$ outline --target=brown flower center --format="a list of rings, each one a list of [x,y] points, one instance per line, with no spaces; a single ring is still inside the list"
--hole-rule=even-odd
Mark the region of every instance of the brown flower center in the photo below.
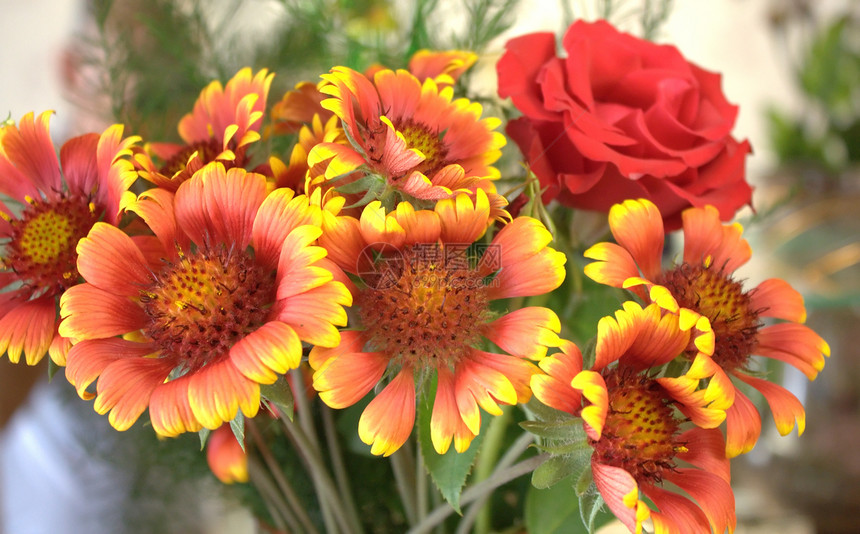
[[[250,257],[242,253],[228,252],[222,249],[217,251],[201,250],[188,255],[181,254],[178,262],[167,266],[158,276],[158,281],[142,293],[140,299],[150,322],[145,333],[160,347],[163,357],[172,358],[183,371],[194,371],[223,358],[235,343],[264,324],[267,319],[276,295],[275,272],[264,269]]]
[[[656,283],[668,288],[680,306],[696,311],[709,319],[715,335],[714,361],[727,370],[739,369],[744,367],[755,348],[757,334],[760,323],[757,310],[751,309],[749,294],[744,292],[741,284],[722,272],[711,267],[689,265],[685,263],[665,273]]]
[[[675,437],[679,429],[679,421],[675,418],[673,409],[657,383],[642,376],[611,371],[605,378],[609,396],[609,408],[601,439],[592,443],[601,463],[622,468],[633,476],[638,482],[661,483],[664,470],[671,470],[675,468],[674,458],[677,453],[687,450]]]
[[[180,150],[164,163],[159,170],[160,173],[168,177],[172,177],[178,173],[185,170],[188,160],[194,152],[197,152],[201,163],[205,164],[216,160],[217,156],[222,153],[222,145],[216,138],[211,138],[206,141],[202,141],[187,145]],[[226,168],[241,166],[243,163],[239,154],[236,154],[236,161],[222,161]]]
[[[429,176],[444,166],[445,160],[447,153],[447,147],[443,144],[441,135],[437,132],[430,131],[426,125],[414,122],[410,120],[397,125],[398,131],[402,133],[406,141],[408,147],[421,151],[425,158],[414,170]]]
[[[401,365],[429,369],[444,365],[453,366],[481,337],[481,328],[489,319],[487,288],[485,282],[476,269],[445,256],[445,250],[441,245],[432,244],[423,251],[411,250],[377,264],[378,270],[375,277],[366,277],[369,286],[362,290],[356,299],[361,321],[366,330],[372,349],[387,353]]]
[[[79,276],[76,266],[77,256],[76,247],[79,240],[85,237],[102,213],[87,198],[76,196],[68,197],[64,195],[50,201],[32,200],[19,219],[9,220],[12,227],[11,238],[5,248],[3,266],[15,272],[22,283],[31,286],[38,295],[59,294],[78,282]]]

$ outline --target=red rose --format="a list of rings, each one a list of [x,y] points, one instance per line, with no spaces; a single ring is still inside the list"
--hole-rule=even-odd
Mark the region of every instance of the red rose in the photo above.
[[[571,26],[562,41],[567,57],[557,57],[555,37],[552,33],[534,33],[510,40],[497,66],[500,97],[509,97],[523,116],[508,123],[507,134],[515,141],[545,189],[544,203],[556,198],[566,206],[606,212],[614,204],[630,198],[647,198],[656,204],[663,215],[667,231],[680,228],[680,214],[686,207],[715,205],[724,221],[732,218],[739,208],[750,203],[752,189],[745,180],[745,156],[751,151],[748,141],[738,142],[731,135],[738,109],[727,102],[720,88],[720,74],[708,72],[685,60],[676,47],[656,44],[618,31],[605,21],[591,23],[578,21]]]

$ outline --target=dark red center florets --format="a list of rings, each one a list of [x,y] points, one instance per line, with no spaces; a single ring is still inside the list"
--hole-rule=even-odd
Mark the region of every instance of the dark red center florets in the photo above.
[[[681,307],[691,309],[708,318],[715,335],[715,348],[713,358],[716,363],[729,370],[744,368],[755,348],[758,330],[760,323],[757,311],[752,309],[750,295],[744,291],[741,283],[734,280],[722,271],[711,266],[696,266],[685,263],[663,274],[657,283],[667,287]]]
[[[140,300],[150,321],[145,333],[160,347],[162,357],[172,358],[184,371],[195,371],[226,356],[233,345],[266,322],[276,295],[275,272],[263,268],[250,257],[242,253],[227,252],[222,249],[217,251],[201,250],[188,255],[181,254],[178,262],[167,266],[158,276],[158,282],[141,293]]]
[[[679,422],[674,415],[674,410],[659,385],[652,380],[637,374],[610,371],[605,379],[609,397],[609,407],[601,439],[593,443],[599,463],[622,468],[633,476],[638,483],[658,483],[662,481],[664,471],[675,469],[674,456],[686,448],[676,438],[679,428]]]
[[[356,299],[359,314],[372,348],[390,355],[402,365],[427,369],[444,365],[453,366],[481,337],[481,328],[489,319],[487,287],[479,272],[467,265],[461,266],[446,265],[444,261],[429,261],[409,251],[394,261],[389,260],[369,288],[363,289]],[[442,253],[442,248],[434,248],[434,252]]]
[[[12,228],[11,238],[5,248],[3,263],[6,268],[12,270],[23,284],[32,288],[35,296],[59,294],[77,283],[79,279],[76,248],[79,240],[87,235],[102,213],[87,198],[79,196],[68,196],[64,194],[54,199],[45,201],[39,200],[31,201],[19,218],[10,220]]]

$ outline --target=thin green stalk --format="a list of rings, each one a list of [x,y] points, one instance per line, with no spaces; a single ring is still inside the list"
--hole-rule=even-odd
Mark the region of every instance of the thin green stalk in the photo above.
[[[299,453],[305,463],[314,484],[322,508],[325,513],[326,506],[336,522],[336,525],[327,523],[327,528],[330,533],[335,532],[336,526],[346,533],[353,533],[357,534],[362,531],[358,517],[350,513],[346,508],[339,506],[344,500],[334,483],[320,455],[317,447],[312,444],[309,438],[300,426],[282,414],[281,419],[288,434],[294,442]]]
[[[429,508],[428,490],[429,484],[427,476],[427,472],[425,468],[420,447],[416,442],[415,481],[418,510],[418,521],[423,520],[427,515]]]
[[[508,482],[531,472],[549,457],[549,453],[543,453],[520,462],[505,469],[498,469],[487,479],[471,487],[461,494],[460,505],[466,505],[489,493]],[[428,532],[447,518],[454,510],[449,504],[445,504],[436,508],[419,523],[409,530],[406,534],[423,534]]]
[[[411,456],[409,447],[404,446],[399,449],[389,457],[394,475],[397,487],[409,524],[414,526],[418,521],[418,505],[414,474],[414,460]]]
[[[478,455],[474,473],[474,482],[478,483],[488,478],[496,466],[504,441],[505,434],[510,422],[512,411],[512,406],[504,406],[502,414],[492,418],[484,438],[481,449]],[[473,505],[477,513],[475,533],[482,534],[489,532],[491,518],[491,507],[485,506],[488,500],[484,500],[481,506]]]
[[[347,507],[347,512],[350,517],[359,518],[358,513],[345,464],[339,438],[333,419],[332,410],[324,405],[321,410],[324,430],[331,459],[332,467],[337,484],[342,490],[342,495],[343,499],[342,504]]]
[[[529,433],[523,433],[508,449],[496,465],[496,469],[504,469],[512,465],[515,460],[526,451],[534,440],[534,436]],[[489,493],[477,499],[469,508],[458,525],[456,534],[465,534],[469,532],[473,523],[477,520],[480,520],[479,514],[482,512],[489,512],[489,507],[484,506],[493,493]],[[482,526],[479,525],[475,527],[475,532],[480,532],[482,528],[489,529],[490,525],[488,516],[486,525]]]
[[[248,458],[248,468],[249,478],[254,486],[258,490],[271,517],[275,527],[281,530],[289,529],[295,532],[301,532],[298,521],[292,514],[289,508],[283,500],[278,497],[275,485],[268,476],[267,470],[262,467],[254,458]]]
[[[285,476],[266,443],[253,420],[251,419],[245,419],[245,425],[254,441],[257,450],[263,459],[271,475],[287,502],[291,510],[308,533],[316,534],[319,533],[305,510],[305,506],[300,501],[294,489]]]

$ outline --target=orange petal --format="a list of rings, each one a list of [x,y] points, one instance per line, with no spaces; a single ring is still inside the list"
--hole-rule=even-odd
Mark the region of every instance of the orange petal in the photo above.
[[[174,437],[186,432],[197,432],[203,427],[192,412],[189,397],[189,376],[186,375],[160,385],[154,389],[150,398],[149,412],[154,431],[161,436]]]
[[[776,318],[799,323],[806,322],[806,312],[803,297],[784,280],[774,278],[763,281],[750,293],[750,308],[758,311],[759,316]]]
[[[277,273],[278,281],[277,297],[279,300],[303,293],[311,289],[318,287],[333,279],[333,274],[328,270],[313,264],[326,256],[326,250],[321,247],[310,245],[321,235],[322,231],[318,226],[305,225],[292,230],[282,244]]]
[[[630,253],[622,247],[613,243],[604,242],[595,244],[584,252],[584,257],[597,260],[584,266],[584,274],[596,282],[614,287],[622,287],[626,279],[639,276],[639,270]]]
[[[59,327],[60,336],[75,339],[86,339],[107,338],[138,330],[146,326],[148,318],[141,307],[125,296],[114,294],[84,283],[68,289],[60,299],[60,314],[63,319]]]
[[[651,515],[655,532],[666,533],[710,533],[710,525],[707,517],[701,509],[691,500],[674,492],[668,491],[654,485],[643,484],[641,488],[644,494],[652,500],[658,510],[652,510]]]
[[[257,212],[265,197],[267,187],[265,177],[255,173],[249,173],[241,168],[232,168],[225,172],[224,166],[219,162],[213,162],[206,165],[178,188],[175,198],[175,210],[177,223],[196,245],[223,243],[234,245],[241,250],[248,246],[251,240],[253,223]]]
[[[634,200],[630,199],[615,205],[609,211],[609,223],[612,233],[618,244],[628,251],[647,279],[654,279],[660,274],[664,239],[664,231],[662,217],[657,207],[649,201],[644,199]]]
[[[547,357],[539,361],[539,365],[544,374],[536,374],[531,377],[530,385],[536,398],[546,405],[573,415],[578,414],[581,406],[581,396],[579,392],[571,387],[571,381],[582,369],[582,357],[580,351],[573,343],[564,341],[562,345],[562,351]]]
[[[750,452],[756,443],[761,432],[761,419],[758,411],[754,404],[740,391],[736,391],[734,404],[726,412],[726,457],[731,458]]]
[[[104,414],[110,411],[109,422],[116,429],[122,431],[131,427],[147,407],[153,390],[165,380],[172,369],[172,364],[163,359],[134,357],[118,359],[108,364],[99,377],[94,408],[97,413]]]
[[[415,390],[414,380],[411,370],[403,369],[370,403],[363,412],[359,420],[358,431],[360,439],[371,447],[371,454],[388,456],[393,453],[403,445],[409,437],[414,426],[415,414]]]
[[[628,301],[623,304],[624,309],[616,311],[615,316],[605,316],[598,321],[598,329],[593,369],[599,371],[625,354],[638,335],[639,331],[646,323],[644,317],[644,311],[636,302]]]
[[[754,351],[755,354],[783,361],[792,365],[804,373],[810,380],[814,380],[825,365],[825,357],[830,355],[829,345],[817,334],[809,328],[803,325],[792,323],[778,323],[763,328],[758,332],[757,339],[758,343]]]
[[[340,341],[341,335],[335,326],[347,326],[347,315],[344,306],[352,305],[352,295],[341,282],[331,281],[319,287],[314,288],[300,294],[289,297],[280,303],[284,309],[277,314],[277,319],[291,326],[302,340],[316,346],[331,347],[336,346]]]
[[[159,239],[165,251],[172,254],[178,245],[181,250],[189,250],[188,236],[183,232],[177,232],[174,204],[174,194],[164,189],[154,188],[141,193],[137,200],[129,209],[139,215]]]
[[[481,417],[479,407],[483,409],[492,415],[501,415],[502,411],[496,402],[513,405],[517,403],[517,392],[513,384],[501,372],[483,365],[471,358],[467,358],[460,362],[455,370],[455,396],[458,408],[464,422],[472,433],[476,435],[479,433]]]
[[[418,210],[417,212],[409,202],[400,202],[397,206],[394,215],[399,225],[403,228],[406,235],[404,245],[407,246],[417,243],[435,243],[439,240],[441,233],[441,225],[439,217],[436,212],[427,210]]]
[[[474,436],[463,421],[456,403],[454,384],[454,376],[448,368],[441,366],[438,370],[438,378],[435,399],[431,419],[431,440],[437,453],[445,455],[453,439],[456,452],[466,452]]]
[[[571,381],[570,385],[573,389],[581,391],[583,396],[591,403],[581,409],[580,416],[586,424],[586,431],[591,438],[596,440],[600,439],[608,411],[608,391],[603,377],[597,372],[586,370],[579,372]]]
[[[630,531],[638,533],[642,531],[641,525],[649,516],[648,508],[638,499],[638,485],[632,476],[622,468],[605,465],[592,461],[592,472],[595,485],[609,508],[619,521],[627,527]]]
[[[438,215],[441,225],[441,239],[446,243],[471,244],[485,233],[491,221],[489,200],[483,190],[476,191],[474,200],[467,194],[458,194],[454,198],[442,200],[437,203],[434,210]]]
[[[322,400],[332,408],[344,408],[352,405],[365,396],[382,378],[390,360],[386,355],[376,352],[342,352],[329,358],[314,374],[313,386],[319,393]]]
[[[713,473],[728,483],[730,479],[730,461],[725,454],[725,440],[720,430],[714,429],[691,428],[677,437],[678,442],[684,443],[687,450],[678,452],[677,457],[707,472]]]
[[[322,222],[322,215],[320,207],[309,203],[308,197],[302,195],[297,197],[292,189],[280,188],[269,194],[260,207],[253,224],[252,235],[252,242],[257,260],[264,265],[271,267],[276,266],[283,243],[292,230],[304,225],[320,226]]]
[[[138,296],[141,290],[151,284],[153,279],[144,257],[130,237],[116,227],[98,221],[86,236],[79,241],[77,247],[79,272],[90,284],[106,291],[134,297]]]
[[[737,521],[735,511],[735,499],[729,482],[712,473],[695,469],[680,467],[674,470],[670,470],[665,473],[665,478],[678,486],[694,498],[707,517],[713,532],[733,532],[736,527]]]
[[[802,435],[805,429],[805,411],[801,402],[791,393],[783,387],[763,379],[750,376],[740,373],[735,373],[736,377],[758,390],[766,399],[773,415],[778,430],[781,435],[787,435],[794,429],[796,421],[798,435]]]
[[[66,379],[75,387],[80,397],[84,399],[90,399],[95,396],[85,391],[89,385],[94,382],[109,364],[120,359],[141,357],[152,353],[154,349],[152,345],[133,342],[118,338],[86,340],[72,346],[67,356],[67,364],[65,372]]]
[[[302,353],[301,341],[295,331],[288,325],[277,321],[270,321],[255,331],[250,333],[235,344],[229,351],[230,358],[238,370],[247,378],[261,384],[272,384],[277,380],[278,376],[298,367],[301,361]]]
[[[209,364],[203,368],[189,375],[188,391],[191,410],[197,420],[206,428],[213,430],[222,424],[233,419],[240,408],[245,416],[252,417],[258,412],[260,403],[260,391],[259,384],[243,376],[230,359],[226,358],[221,361]]]
[[[373,201],[366,206],[362,212],[360,219],[360,231],[365,243],[372,244],[387,244],[399,249],[405,239],[405,232],[398,222],[395,216],[387,214],[380,201]]]
[[[0,320],[0,355],[6,353],[11,363],[18,363],[23,352],[27,365],[33,366],[40,362],[47,353],[53,340],[57,319],[55,297],[43,297],[35,300],[25,302],[8,311]]]
[[[486,325],[482,329],[485,336],[507,353],[517,356],[539,359],[546,355],[548,346],[557,346],[559,342],[558,334],[561,328],[560,322],[556,314],[551,309],[540,307],[525,307],[507,314]]]

